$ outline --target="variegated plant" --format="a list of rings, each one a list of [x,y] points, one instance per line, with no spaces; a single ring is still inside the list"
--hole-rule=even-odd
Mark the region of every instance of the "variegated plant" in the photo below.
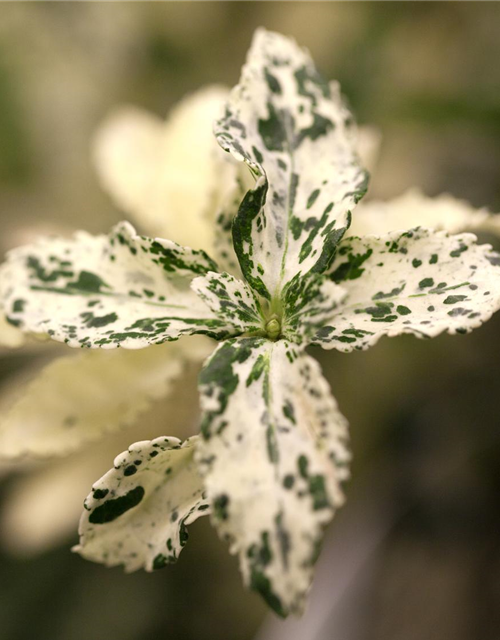
[[[302,611],[325,526],[343,501],[341,485],[348,475],[347,421],[340,413],[316,361],[305,351],[308,344],[346,351],[368,348],[382,336],[408,333],[430,338],[442,332],[466,333],[486,320],[500,307],[500,256],[468,234],[456,235],[420,228],[361,238],[347,236],[353,209],[366,190],[367,179],[357,160],[353,119],[341,100],[338,85],[323,82],[307,53],[282,36],[258,30],[239,84],[233,91],[214,132],[222,147],[247,166],[255,184],[245,194],[235,216],[229,205],[217,219],[219,238],[234,249],[239,267],[224,273],[204,251],[138,235],[128,223],[119,224],[107,237],[79,233],[71,240],[49,239],[12,251],[0,273],[0,294],[9,321],[26,331],[43,332],[73,347],[134,349],[157,345],[190,334],[204,334],[220,342],[200,372],[201,434],[183,442],[171,436],[135,443],[115,460],[114,467],[94,485],[81,520],[79,551],[84,557],[110,565],[123,564],[127,570],[160,568],[176,560],[187,539],[187,525],[210,512],[214,526],[239,557],[244,580],[281,616]]]

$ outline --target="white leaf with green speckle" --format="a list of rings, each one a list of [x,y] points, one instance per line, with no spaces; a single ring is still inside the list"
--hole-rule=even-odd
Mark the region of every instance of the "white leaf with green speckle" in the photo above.
[[[467,234],[451,236],[444,232],[418,228],[406,232],[393,232],[381,237],[348,238],[342,241],[332,268],[332,278],[347,291],[347,296],[328,325],[320,329],[313,341],[327,349],[334,348],[345,352],[370,347],[383,335],[392,336],[409,333],[425,338],[434,337],[447,330],[451,334],[466,333],[479,326],[500,308],[500,255],[492,251],[491,245],[477,245],[475,235]]]
[[[156,400],[167,395],[172,382],[181,374],[185,354],[182,345],[168,344],[145,350],[88,351],[58,358],[42,369],[34,380],[18,390],[19,397],[7,413],[0,415],[0,457],[12,458],[27,455],[42,457],[67,455],[88,443],[102,438],[111,432],[129,425]]]
[[[273,342],[257,338],[225,340],[208,360],[200,375],[201,404],[203,413],[201,435],[197,448],[197,458],[212,510],[212,520],[221,536],[230,541],[232,553],[238,553],[245,582],[261,594],[269,605],[279,614],[301,613],[312,578],[313,570],[324,528],[343,501],[341,483],[348,476],[347,423],[339,411],[316,361],[284,340]]]
[[[257,178],[256,187],[245,196],[233,225],[234,246],[244,275],[253,288],[269,300],[299,273],[322,272],[328,268],[334,253],[334,249],[349,225],[350,211],[366,190],[366,173],[358,166],[352,117],[342,102],[337,84],[325,82],[318,74],[308,53],[288,38],[259,29],[256,33],[238,86],[233,89],[223,118],[216,124],[215,131],[219,144],[237,159],[246,163]]]
[[[0,268],[0,293],[6,314],[10,320],[24,330],[40,333],[45,332],[55,340],[62,341],[73,347],[140,348],[176,339],[185,334],[203,334],[220,338],[234,333],[234,329],[215,318],[203,301],[189,288],[192,279],[218,267],[204,252],[182,247],[170,241],[139,236],[128,223],[119,223],[108,236],[92,236],[81,231],[71,239],[45,238],[33,244],[9,252],[6,263]]]
[[[194,436],[183,443],[176,438],[159,437],[154,440],[135,443],[115,459],[114,467],[92,486],[92,491],[85,501],[85,508],[80,521],[80,544],[74,549],[85,558],[111,566],[122,565],[128,573],[143,567],[149,571],[161,568],[176,561],[187,540],[187,526],[203,515],[208,515],[209,507],[203,496],[202,482],[193,459],[194,448],[198,437]]]
[[[264,321],[260,305],[248,284],[225,272],[221,273],[210,272],[206,275],[195,278],[192,283],[192,288],[205,302],[217,318],[220,318],[221,322],[228,322],[242,333],[247,332],[253,333],[264,330]]]
[[[288,286],[282,296],[283,313],[282,320],[282,336],[287,339],[298,344],[309,343],[317,330],[331,319],[347,295],[345,289],[331,281],[328,277],[321,274],[310,274],[293,282],[293,286]]]
[[[27,557],[66,542],[74,536],[82,510],[82,503],[94,481],[108,471],[116,454],[127,449],[131,442],[154,438],[158,432],[158,424],[168,424],[169,431],[181,439],[189,437],[195,424],[199,423],[199,412],[195,381],[197,377],[198,362],[212,351],[211,341],[202,337],[192,337],[164,347],[142,350],[85,351],[84,354],[113,356],[130,355],[163,352],[182,346],[183,358],[187,353],[197,361],[194,366],[187,365],[178,380],[172,381],[168,395],[142,414],[131,424],[124,428],[107,433],[100,439],[86,444],[73,453],[43,462],[27,460],[17,462],[17,470],[24,470],[23,477],[17,477],[6,490],[0,513],[0,538],[8,550]],[[0,416],[4,405],[8,404],[9,396],[20,392],[19,381],[15,378],[2,386],[0,397]],[[0,462],[0,475],[7,470],[13,471],[15,462]],[[198,354],[192,353],[191,345],[204,343],[203,355],[198,347]],[[134,396],[133,390],[127,387],[124,392]],[[100,380],[103,388],[107,383],[104,378]]]
[[[500,215],[491,213],[484,209],[476,209],[466,202],[445,194],[432,198],[426,196],[418,189],[412,188],[401,195],[388,201],[363,201],[356,209],[348,235],[362,236],[367,235],[381,235],[393,231],[409,229],[418,226],[442,230],[452,233],[473,232],[484,232],[500,235]]]
[[[213,255],[216,256],[218,264],[226,271],[241,278],[241,271],[236,254],[234,250],[232,232],[232,227],[234,219],[237,214],[240,204],[248,190],[252,188],[255,182],[251,174],[247,171],[246,167],[239,165],[240,171],[233,183],[233,187],[225,196],[218,206],[218,213],[214,224]],[[234,163],[234,158],[230,158]]]

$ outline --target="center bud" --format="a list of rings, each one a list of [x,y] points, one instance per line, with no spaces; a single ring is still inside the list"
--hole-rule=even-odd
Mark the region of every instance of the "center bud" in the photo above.
[[[267,322],[265,326],[266,333],[268,338],[273,341],[278,339],[280,335],[281,331],[281,325],[279,319],[274,313]]]

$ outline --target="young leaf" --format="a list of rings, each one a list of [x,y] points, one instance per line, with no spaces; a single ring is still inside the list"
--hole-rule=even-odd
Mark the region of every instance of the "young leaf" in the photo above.
[[[39,457],[67,455],[86,444],[132,423],[135,418],[148,408],[152,401],[167,395],[172,381],[179,376],[182,370],[183,351],[176,345],[169,344],[152,349],[139,350],[91,351],[60,357],[46,366],[30,384],[20,390],[20,396],[8,412],[0,416],[0,457],[12,458],[27,454]]]
[[[336,246],[349,225],[351,209],[366,191],[366,174],[357,164],[352,116],[343,104],[337,84],[328,84],[319,76],[309,55],[292,41],[280,35],[260,29],[256,32],[239,84],[232,92],[223,118],[216,124],[215,131],[219,144],[237,159],[246,163],[257,178],[256,187],[245,196],[233,225],[234,244],[244,276],[254,289],[265,298],[272,299],[297,273],[324,272],[330,265]]]
[[[216,317],[220,319],[221,323],[229,323],[241,333],[247,332],[251,333],[264,331],[264,323],[260,305],[252,290],[245,281],[240,280],[225,272],[221,273],[210,272],[206,275],[193,279],[192,288],[207,305]]]
[[[281,297],[283,306],[283,329],[282,333],[285,338],[299,344],[305,341],[309,343],[311,338],[319,328],[328,322],[346,297],[345,289],[329,280],[327,276],[312,273],[303,278],[295,277],[285,289]]]
[[[28,331],[48,333],[51,337],[72,347],[139,348],[177,339],[182,335],[197,333],[222,338],[234,331],[212,315],[207,307],[189,287],[193,278],[218,268],[204,252],[182,247],[170,241],[139,236],[128,223],[119,223],[108,236],[91,236],[82,232],[67,240],[59,238],[43,239],[36,243],[9,252],[7,261],[0,269],[0,293],[6,314],[11,322]]]
[[[434,337],[446,330],[450,333],[466,333],[479,326],[500,308],[500,255],[492,251],[491,245],[477,245],[475,236],[471,234],[451,236],[446,233],[417,228],[407,232],[393,232],[381,237],[347,238],[341,244],[332,268],[331,278],[347,291],[347,296],[328,326],[321,328],[313,341],[328,349],[333,348],[343,351],[365,349],[377,342],[380,337],[411,333],[423,338]]]
[[[127,573],[143,567],[149,571],[161,568],[176,561],[188,538],[187,526],[203,515],[207,515],[209,507],[203,496],[202,483],[192,459],[197,436],[182,442],[176,438],[159,437],[154,440],[135,443],[115,459],[114,467],[93,485],[92,491],[86,499],[80,523],[80,544],[74,549],[87,559],[103,563],[109,566],[123,565]]]
[[[252,188],[255,182],[253,178],[245,168],[238,164],[240,170],[236,178],[233,182],[233,188],[227,192],[225,196],[220,202],[214,228],[215,229],[213,255],[215,255],[218,263],[222,269],[241,278],[241,270],[234,249],[232,233],[232,229],[233,221],[238,211],[240,204],[248,190]],[[233,164],[235,159],[230,157]]]
[[[282,616],[301,612],[310,583],[324,527],[343,500],[340,484],[348,476],[347,423],[339,411],[316,361],[284,340],[273,342],[256,338],[226,340],[210,357],[200,375],[201,404],[203,413],[201,436],[197,450],[197,459],[212,508],[212,520],[221,536],[231,542],[231,552],[239,554],[241,569],[246,583],[261,594],[269,605]]]

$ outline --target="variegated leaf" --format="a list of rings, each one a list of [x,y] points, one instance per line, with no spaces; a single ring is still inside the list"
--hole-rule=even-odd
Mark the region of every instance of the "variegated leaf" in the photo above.
[[[213,522],[220,534],[231,543],[231,551],[239,555],[241,568],[246,584],[260,593],[271,607],[282,616],[302,611],[325,526],[343,500],[341,482],[348,476],[347,423],[339,411],[316,361],[284,340],[273,342],[256,338],[228,339],[210,357],[200,375],[201,404],[203,413],[201,436],[197,450],[197,458],[212,508]]]
[[[126,450],[131,442],[157,437],[159,423],[169,424],[169,430],[181,439],[188,438],[199,423],[198,393],[195,381],[201,352],[196,355],[196,366],[187,366],[178,379],[172,382],[172,387],[167,397],[157,402],[128,427],[106,434],[103,438],[87,444],[73,453],[43,462],[28,460],[4,463],[0,460],[0,476],[10,468],[10,473],[23,470],[23,476],[15,479],[6,489],[0,513],[0,543],[10,552],[26,557],[65,543],[75,535],[82,510],[82,503],[94,481],[108,471],[117,452]],[[84,352],[91,355],[104,353],[112,357],[117,353],[129,355],[162,352],[164,347],[135,351],[124,350]],[[210,340],[201,337],[194,337],[166,346],[167,350],[182,345],[183,357],[187,348],[200,341],[213,346]],[[3,388],[0,397],[0,415],[2,410],[4,396],[15,390],[17,383],[15,379]],[[130,389],[126,389],[129,394],[134,395]]]
[[[241,278],[241,270],[234,249],[232,231],[233,220],[237,214],[240,204],[248,190],[252,188],[254,184],[254,180],[251,174],[243,167],[239,165],[240,170],[233,183],[233,188],[226,193],[224,198],[220,200],[218,207],[218,212],[214,226],[215,235],[213,240],[214,244],[213,255],[215,255],[219,264],[223,269]],[[232,163],[236,162],[231,156]]]
[[[0,457],[12,458],[28,454],[40,457],[67,455],[88,443],[102,438],[111,432],[129,425],[156,400],[166,395],[172,383],[182,372],[184,354],[181,345],[169,344],[152,349],[137,350],[91,351],[60,357],[41,370],[32,382],[17,390],[19,397],[7,413],[0,416]]]
[[[10,321],[24,330],[49,334],[53,339],[64,342],[73,347],[139,348],[176,339],[185,334],[198,333],[220,338],[235,332],[212,315],[209,309],[189,287],[192,278],[218,268],[204,252],[182,247],[170,241],[139,236],[128,223],[119,223],[108,236],[93,236],[80,232],[71,239],[45,238],[34,244],[10,251],[7,261],[0,269],[0,296]]]
[[[312,273],[303,278],[295,277],[285,289],[282,295],[283,323],[282,336],[287,339],[299,344],[304,342],[308,343],[317,330],[331,319],[347,295],[345,289],[331,281],[326,275]]]
[[[473,234],[451,236],[446,233],[417,228],[407,232],[393,232],[381,237],[347,238],[341,244],[332,268],[332,279],[347,290],[347,297],[328,325],[317,332],[314,342],[328,349],[333,348],[343,351],[365,349],[377,342],[380,337],[411,333],[423,338],[433,337],[445,331],[452,333],[466,333],[479,326],[500,308],[500,255],[492,251],[491,245],[478,245]]]
[[[193,279],[192,288],[207,305],[216,317],[223,322],[228,322],[241,333],[252,333],[265,331],[263,315],[259,302],[254,295],[252,290],[247,283],[225,272],[221,273],[210,272],[206,275]]]
[[[309,55],[292,41],[280,35],[259,29],[255,35],[239,85],[233,90],[223,118],[216,124],[215,131],[219,144],[237,159],[246,163],[257,178],[256,187],[245,196],[233,225],[234,244],[244,276],[255,290],[269,300],[299,273],[322,272],[328,268],[337,244],[349,226],[350,210],[366,191],[366,173],[359,168],[354,147],[355,141],[352,116],[342,102],[338,86],[326,83],[318,74]]]
[[[161,568],[176,561],[188,538],[187,526],[209,511],[209,506],[203,496],[202,482],[193,459],[197,436],[182,442],[176,438],[159,437],[154,440],[135,443],[115,459],[114,467],[93,485],[92,491],[86,499],[80,523],[80,544],[74,549],[87,559],[103,563],[108,566],[123,565],[127,573],[143,567],[149,571]]]
[[[349,233],[358,236],[362,236],[370,234],[382,235],[391,231],[404,230],[418,226],[447,231],[451,233],[474,232],[485,232],[500,235],[500,215],[490,213],[485,209],[476,209],[466,202],[445,194],[432,198],[425,196],[419,189],[412,188],[400,196],[386,202],[378,201],[362,202],[356,210]]]

